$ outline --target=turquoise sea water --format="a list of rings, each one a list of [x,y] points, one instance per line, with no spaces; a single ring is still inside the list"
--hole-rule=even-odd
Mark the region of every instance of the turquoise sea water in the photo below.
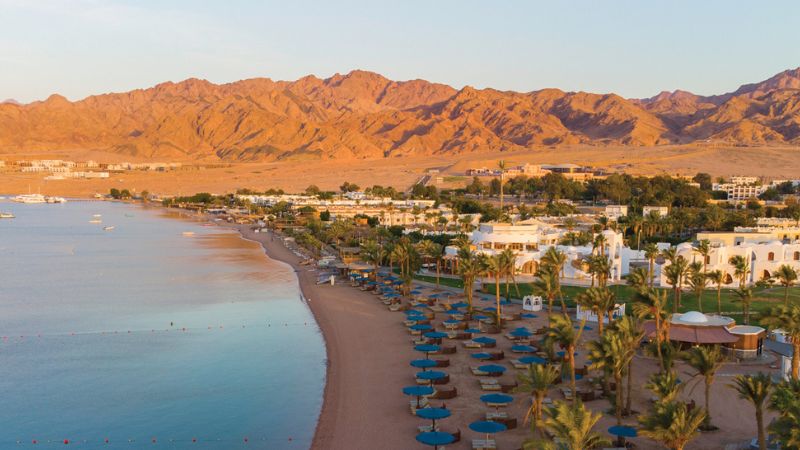
[[[11,211],[18,217],[0,222],[0,448],[63,447],[65,438],[78,448],[119,448],[298,449],[309,448],[321,405],[325,371],[324,342],[310,312],[302,300],[291,268],[267,259],[258,245],[243,240],[234,232],[175,217],[162,210],[108,202],[71,202],[61,205],[24,205],[0,201],[0,211]],[[102,224],[90,224],[94,214],[102,214]]]

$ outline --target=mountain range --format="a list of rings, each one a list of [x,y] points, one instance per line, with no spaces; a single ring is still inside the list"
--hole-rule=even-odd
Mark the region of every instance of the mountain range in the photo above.
[[[422,80],[393,81],[375,73],[358,70],[324,79],[308,76],[289,82],[259,78],[218,85],[199,79],[162,83],[151,88],[92,96],[73,102],[54,94],[46,100],[25,104],[9,101],[0,103],[0,152],[82,150],[102,150],[125,156],[177,160],[263,161],[297,159],[370,158],[489,151],[513,151],[571,144],[645,146],[715,142],[733,145],[800,145],[800,68],[779,73],[763,82],[744,85],[727,95],[701,96],[684,91],[664,92],[648,99],[627,99],[615,94],[597,94],[546,89],[525,93],[466,87],[459,89]]]

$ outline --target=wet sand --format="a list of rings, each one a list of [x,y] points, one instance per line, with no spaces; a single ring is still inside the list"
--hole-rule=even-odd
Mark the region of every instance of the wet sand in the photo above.
[[[307,300],[325,339],[328,361],[323,405],[313,442],[312,449],[328,450],[361,449],[380,447],[386,449],[416,448],[413,431],[419,421],[408,413],[408,401],[399,390],[408,383],[409,369],[408,362],[415,357],[406,332],[397,322],[398,317],[390,314],[370,294],[356,290],[348,285],[316,285],[317,272],[299,264],[301,260],[282,244],[278,238],[266,233],[255,233],[246,226],[240,226],[239,230],[244,238],[260,242],[270,257],[289,264],[296,273],[303,295]]]

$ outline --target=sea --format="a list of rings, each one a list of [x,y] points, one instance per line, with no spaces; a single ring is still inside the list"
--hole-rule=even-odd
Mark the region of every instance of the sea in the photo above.
[[[238,233],[200,219],[161,208],[104,201],[70,201],[64,204],[19,204],[0,199],[0,211],[14,213],[15,219],[0,219],[0,449],[64,447],[68,448],[309,449],[322,404],[326,358],[324,341],[289,266],[267,258],[259,244],[241,239]]]

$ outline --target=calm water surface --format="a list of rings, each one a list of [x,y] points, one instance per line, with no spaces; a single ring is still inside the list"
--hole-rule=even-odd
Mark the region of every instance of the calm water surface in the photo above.
[[[0,211],[12,211],[17,219],[0,221],[0,448],[37,447],[63,447],[64,438],[80,448],[123,448],[300,449],[309,447],[321,405],[325,370],[324,342],[306,305],[302,302],[292,269],[266,258],[258,245],[243,240],[234,232],[171,216],[165,211],[107,202],[71,202],[61,205],[22,205],[0,200]],[[102,215],[102,224],[88,223],[96,213]],[[191,237],[182,236],[186,230],[196,233]]]

